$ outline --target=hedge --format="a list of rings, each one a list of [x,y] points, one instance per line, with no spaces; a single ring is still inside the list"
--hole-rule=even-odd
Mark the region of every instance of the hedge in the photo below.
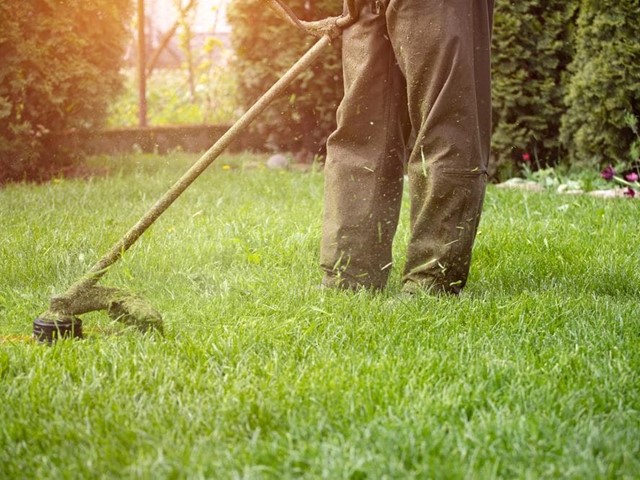
[[[493,130],[492,145],[493,163],[499,176],[510,176],[524,163],[531,162],[530,167],[538,168],[557,164],[565,154],[559,139],[560,122],[564,109],[564,82],[566,71],[572,55],[572,21],[576,14],[575,4],[564,0],[549,0],[543,3],[532,0],[523,0],[516,2],[496,2],[492,57],[493,93]]]
[[[575,43],[575,55],[571,65],[565,101],[568,108],[562,120],[562,139],[569,152],[569,161],[573,164],[592,166],[596,165],[615,164],[639,160],[630,156],[631,146],[638,138],[631,127],[640,117],[640,5],[638,0],[582,0]]]
[[[122,84],[119,72],[124,51],[131,0],[31,0],[0,2],[0,121],[0,181],[47,178],[74,161],[80,153],[53,141],[57,136],[66,131],[96,128],[102,125],[108,104]]]

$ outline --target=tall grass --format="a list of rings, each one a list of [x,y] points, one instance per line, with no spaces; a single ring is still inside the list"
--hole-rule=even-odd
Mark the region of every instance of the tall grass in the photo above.
[[[633,478],[640,476],[640,262],[638,258],[638,205],[634,202],[489,189],[469,284],[461,298],[399,297],[401,265],[408,233],[405,209],[395,245],[396,266],[387,291],[381,294],[336,292],[317,289],[321,274],[317,268],[323,180],[322,173],[276,172],[259,167],[262,159],[248,156],[222,158],[177,202],[102,281],[142,293],[165,314],[167,337],[144,336],[113,323],[103,314],[84,315],[86,341],[62,341],[49,348],[26,341],[34,317],[46,307],[49,295],[63,290],[95,261],[185,169],[193,157],[133,157],[95,159],[112,173],[89,181],[65,180],[44,185],[13,185],[0,190],[0,217],[4,231],[0,243],[0,478],[23,478]]]

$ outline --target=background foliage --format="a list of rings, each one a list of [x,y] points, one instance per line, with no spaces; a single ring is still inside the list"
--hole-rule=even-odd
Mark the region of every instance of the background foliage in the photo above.
[[[102,124],[110,100],[121,85],[120,70],[131,0],[33,0],[22,2],[0,2],[0,131],[0,181],[44,178],[68,164],[79,154],[55,142],[56,135],[71,129],[95,128]]]
[[[560,119],[564,110],[564,81],[568,64],[572,55],[573,20],[576,14],[576,2],[561,0],[548,0],[543,4],[536,0],[524,0],[517,2],[498,1],[496,5],[492,62],[493,82],[493,128],[492,149],[494,166],[498,171],[499,176],[510,176],[520,164],[526,163],[523,158],[529,158],[538,168],[556,164],[565,152],[559,140]]]
[[[236,93],[236,83],[230,71],[227,69],[201,63],[195,68],[196,72],[193,98],[189,92],[187,73],[184,69],[155,69],[147,79],[148,124],[156,126],[158,125],[229,124],[237,117]],[[125,89],[109,106],[109,114],[107,120],[107,128],[124,128],[138,125],[138,94],[135,68],[124,69]]]
[[[504,179],[525,169],[534,170],[563,163],[593,169],[609,164],[620,165],[640,157],[640,137],[637,132],[640,115],[640,42],[636,41],[640,12],[636,0],[609,1],[581,0],[525,0],[518,2],[496,1],[493,56],[494,108],[492,163],[497,177]],[[71,129],[102,128],[107,107],[111,114],[109,126],[134,123],[137,112],[135,86],[132,81],[126,95],[114,100],[121,83],[120,68],[132,0],[63,0],[35,0],[28,2],[1,2],[0,10],[0,181],[46,177],[68,165],[79,153],[54,141],[57,135]],[[190,65],[189,95],[178,77],[185,72],[152,77],[159,87],[149,92],[151,123],[229,122],[238,114],[237,107],[248,108],[314,42],[275,16],[262,0],[233,0],[229,9],[235,55],[230,70],[217,70],[206,64]],[[307,160],[324,151],[325,140],[335,127],[335,110],[343,94],[339,40],[326,51],[316,66],[304,73],[281,99],[259,118],[253,127],[272,149],[296,152],[298,160]],[[289,4],[301,19],[318,19],[341,12],[342,0],[289,0]]]
[[[565,101],[568,108],[562,120],[562,140],[568,146],[569,159],[572,163],[588,165],[614,163],[626,160],[638,160],[634,151],[634,158],[629,158],[630,147],[637,138],[631,127],[640,119],[640,42],[639,38],[640,6],[637,0],[582,0],[575,43],[575,57],[571,65]]]
[[[275,150],[286,150],[300,153],[300,159],[310,160],[314,154],[322,151],[327,137],[335,127],[335,111],[342,96],[341,50],[338,39],[330,49],[326,49],[318,63],[300,76],[282,99],[274,103],[254,124],[253,128],[266,139],[269,146]],[[236,55],[233,65],[237,77],[239,98],[243,108],[252,105],[312,44],[314,39],[304,35],[275,15],[263,0],[236,0],[231,3],[228,13],[232,31],[232,40]],[[342,11],[342,0],[291,0],[286,2],[302,20],[315,20],[338,14]]]
[[[623,117],[637,121],[639,114],[640,57],[638,53],[637,28],[640,12],[636,0],[597,2],[593,0],[525,0],[518,2],[498,0],[496,4],[493,50],[494,111],[493,164],[498,177],[509,177],[524,168],[536,169],[571,162],[594,168],[604,164],[627,162],[634,137]],[[230,14],[237,57],[234,67],[239,79],[239,94],[243,105],[248,106],[290,65],[302,54],[308,42],[256,0],[233,0]],[[259,121],[257,128],[279,148],[319,150],[334,126],[334,110],[342,95],[338,45],[322,59],[323,67],[318,67],[294,87],[289,98],[283,100]],[[305,9],[301,0],[291,0],[290,4],[301,18],[318,18],[341,11],[341,2],[337,0],[306,2],[309,8]],[[523,155],[531,164],[523,162]]]

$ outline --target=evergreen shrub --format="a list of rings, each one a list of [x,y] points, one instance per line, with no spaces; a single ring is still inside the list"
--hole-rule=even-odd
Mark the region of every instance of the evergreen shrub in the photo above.
[[[524,162],[533,162],[532,168],[541,168],[557,164],[564,154],[559,138],[560,120],[565,109],[564,98],[564,84],[567,67],[572,55],[572,21],[576,14],[576,1],[550,0],[543,2],[536,0],[523,0],[518,2],[498,1],[495,7],[493,49],[492,53],[493,97],[493,132],[492,143],[493,165],[498,177],[507,177],[517,172]]]
[[[633,128],[640,118],[640,6],[638,0],[582,0],[575,42],[575,56],[570,66],[571,75],[565,100],[568,108],[563,119],[561,137],[569,151],[569,161],[573,164],[584,165],[592,168],[638,159],[629,157],[637,138]]]
[[[256,120],[252,127],[267,143],[273,150],[296,152],[301,159],[309,160],[316,154],[324,152],[326,139],[335,127],[335,111],[343,95],[340,39],[334,41],[331,47],[326,49],[317,63],[298,78],[290,87],[287,92]],[[232,27],[232,42],[235,52],[233,67],[237,77],[239,101],[243,108],[248,108],[292,65],[296,62],[316,40],[299,31],[276,15],[264,0],[233,0],[228,11],[229,21]],[[342,10],[342,0],[286,0],[288,4],[301,20],[316,20],[340,14]]]

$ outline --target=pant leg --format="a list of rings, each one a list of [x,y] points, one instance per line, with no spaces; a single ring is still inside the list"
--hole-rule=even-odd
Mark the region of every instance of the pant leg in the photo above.
[[[385,286],[391,267],[392,240],[397,226],[402,192],[405,145],[403,129],[408,125],[404,79],[397,65],[386,30],[385,17],[373,11],[371,1],[366,1],[361,9],[359,21],[343,32],[343,63],[345,94],[337,113],[337,130],[328,138],[325,171],[325,203],[321,249],[321,266],[325,273],[323,284],[331,286],[381,288]]]
[[[411,199],[411,231],[404,277],[405,289],[410,291],[421,288],[456,293],[465,285],[470,267],[471,253],[480,217],[484,197],[489,151],[491,121],[490,82],[490,50],[493,7],[493,0],[390,0],[386,13],[389,35],[401,69],[406,78],[410,117],[416,140],[409,161],[408,170]]]

